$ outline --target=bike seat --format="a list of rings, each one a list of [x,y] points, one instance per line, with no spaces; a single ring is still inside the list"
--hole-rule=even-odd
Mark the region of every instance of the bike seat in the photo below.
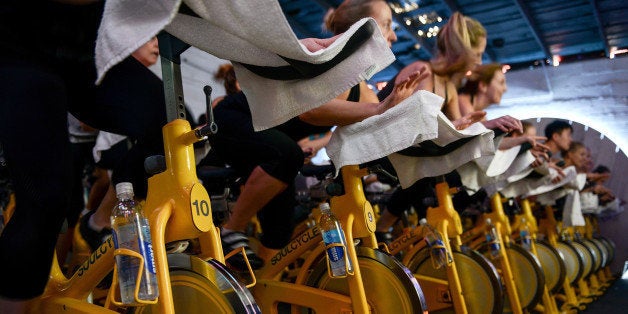
[[[205,166],[197,168],[197,175],[203,182],[216,181],[234,181],[238,179],[240,175],[232,168],[218,167],[210,166]]]
[[[334,174],[335,172],[335,167],[332,165],[317,165],[307,164],[302,167],[300,171],[301,175],[308,177],[315,177],[320,180],[325,178],[328,174]]]
[[[288,80],[307,79],[315,77],[327,71],[335,66],[351,55],[364,43],[371,37],[375,29],[372,24],[366,23],[358,29],[346,43],[342,50],[332,59],[324,63],[316,64],[280,56],[284,60],[290,65],[286,66],[273,67],[267,66],[259,66],[243,63],[239,63],[252,72],[259,76],[270,79],[277,80]]]
[[[210,195],[223,195],[226,189],[231,188],[234,183],[237,182],[240,176],[234,169],[230,168],[210,166],[202,166],[197,168],[197,176]]]

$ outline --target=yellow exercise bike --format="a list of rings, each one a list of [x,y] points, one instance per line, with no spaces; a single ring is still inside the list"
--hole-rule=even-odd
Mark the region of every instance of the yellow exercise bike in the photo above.
[[[452,194],[459,192],[458,188],[449,188],[443,177],[439,177],[436,186],[436,191],[438,206],[427,208],[427,223],[435,228],[447,241],[443,241],[446,251],[452,256],[452,260],[439,268],[434,267],[432,251],[423,240],[423,225],[408,229],[406,232],[391,242],[387,247],[392,255],[403,254],[402,261],[412,272],[424,289],[427,303],[432,313],[471,313],[475,314],[502,313],[504,299],[500,277],[495,268],[486,258],[476,251],[462,245],[461,236],[463,231],[460,218],[458,214],[453,207]]]
[[[237,279],[236,275],[224,266],[225,256],[222,251],[219,232],[212,219],[210,199],[207,192],[196,176],[193,145],[215,131],[215,124],[210,123],[204,127],[192,130],[185,118],[179,56],[188,46],[169,34],[161,33],[159,39],[168,122],[163,128],[165,156],[156,156],[146,161],[147,172],[154,174],[149,180],[147,198],[143,209],[150,223],[159,293],[156,300],[142,300],[138,298],[138,288],[136,288],[134,304],[124,305],[119,302],[119,288],[114,256],[128,255],[138,259],[140,265],[144,264],[142,256],[128,249],[115,249],[111,237],[102,245],[68,278],[62,273],[55,256],[51,269],[50,278],[43,295],[30,305],[30,313],[115,313],[121,308],[128,308],[128,312],[139,313],[230,313],[260,313],[259,308],[246,286]],[[88,298],[91,292],[113,269],[114,275],[104,305],[100,306],[89,303]],[[165,246],[196,239],[200,244],[200,252],[194,256],[175,251],[169,253]],[[142,273],[142,265],[137,274]]]

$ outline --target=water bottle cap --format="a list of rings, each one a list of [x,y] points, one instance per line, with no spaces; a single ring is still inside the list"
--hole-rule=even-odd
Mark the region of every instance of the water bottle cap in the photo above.
[[[116,190],[116,194],[118,197],[123,194],[129,194],[133,195],[133,188],[132,183],[128,182],[121,182],[117,184],[116,184],[115,188]]]
[[[419,220],[419,224],[422,225],[426,225],[427,223],[427,222],[426,218],[422,218]]]
[[[330,210],[330,206],[329,203],[323,202],[325,203],[321,203],[319,207],[321,211]]]

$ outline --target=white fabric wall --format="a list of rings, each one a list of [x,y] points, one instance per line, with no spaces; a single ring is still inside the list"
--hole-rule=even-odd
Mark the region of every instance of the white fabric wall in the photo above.
[[[628,164],[626,153],[628,149],[628,57],[612,59],[601,59],[561,65],[557,67],[549,66],[507,72],[508,89],[500,106],[491,106],[488,111],[489,119],[506,114],[522,119],[535,118],[546,118],[529,120],[536,123],[539,135],[543,134],[544,127],[555,118],[560,118],[573,121],[574,132],[573,139],[582,142],[591,149],[595,165],[603,164],[612,169],[612,178],[605,184],[621,199],[628,200],[628,178],[625,174]],[[617,244],[617,255],[611,266],[614,272],[620,272],[628,256],[628,213],[624,212],[611,219],[600,222],[601,234],[611,239]]]

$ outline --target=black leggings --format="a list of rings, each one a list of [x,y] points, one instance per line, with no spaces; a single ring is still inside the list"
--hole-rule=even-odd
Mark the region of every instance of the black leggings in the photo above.
[[[141,144],[135,153],[129,155],[125,167],[134,171],[117,174],[118,180],[128,180],[144,191],[143,157],[152,152],[163,152],[161,134],[161,127],[166,121],[161,81],[137,61],[130,58],[115,67],[99,88],[94,87],[95,73],[93,60],[87,60],[83,63],[54,64],[44,61],[23,60],[19,57],[0,52],[0,138],[15,189],[17,204],[16,210],[0,237],[0,267],[3,277],[0,281],[0,297],[19,300],[32,298],[41,294],[47,281],[57,237],[70,205],[70,196],[73,189],[72,176],[72,157],[67,128],[67,111],[71,112],[80,120],[96,128],[130,136]]]
[[[296,205],[294,180],[304,161],[303,153],[299,145],[286,134],[276,129],[270,129],[258,132],[253,131],[250,115],[235,108],[230,108],[226,105],[220,104],[215,111],[215,116],[218,126],[218,133],[210,138],[211,146],[221,158],[230,165],[244,177],[248,177],[255,167],[259,166],[271,176],[287,184],[287,188],[273,199],[257,213],[262,227],[263,233],[260,240],[264,246],[276,249],[281,248],[289,242],[294,227],[293,214]]]
[[[81,213],[85,206],[83,182],[84,170],[93,170],[94,164],[92,149],[95,143],[91,142],[86,142],[84,143],[72,143],[71,146],[73,165],[72,166],[72,185],[74,188],[71,193],[70,205],[66,216],[68,228],[71,228],[75,226]]]

